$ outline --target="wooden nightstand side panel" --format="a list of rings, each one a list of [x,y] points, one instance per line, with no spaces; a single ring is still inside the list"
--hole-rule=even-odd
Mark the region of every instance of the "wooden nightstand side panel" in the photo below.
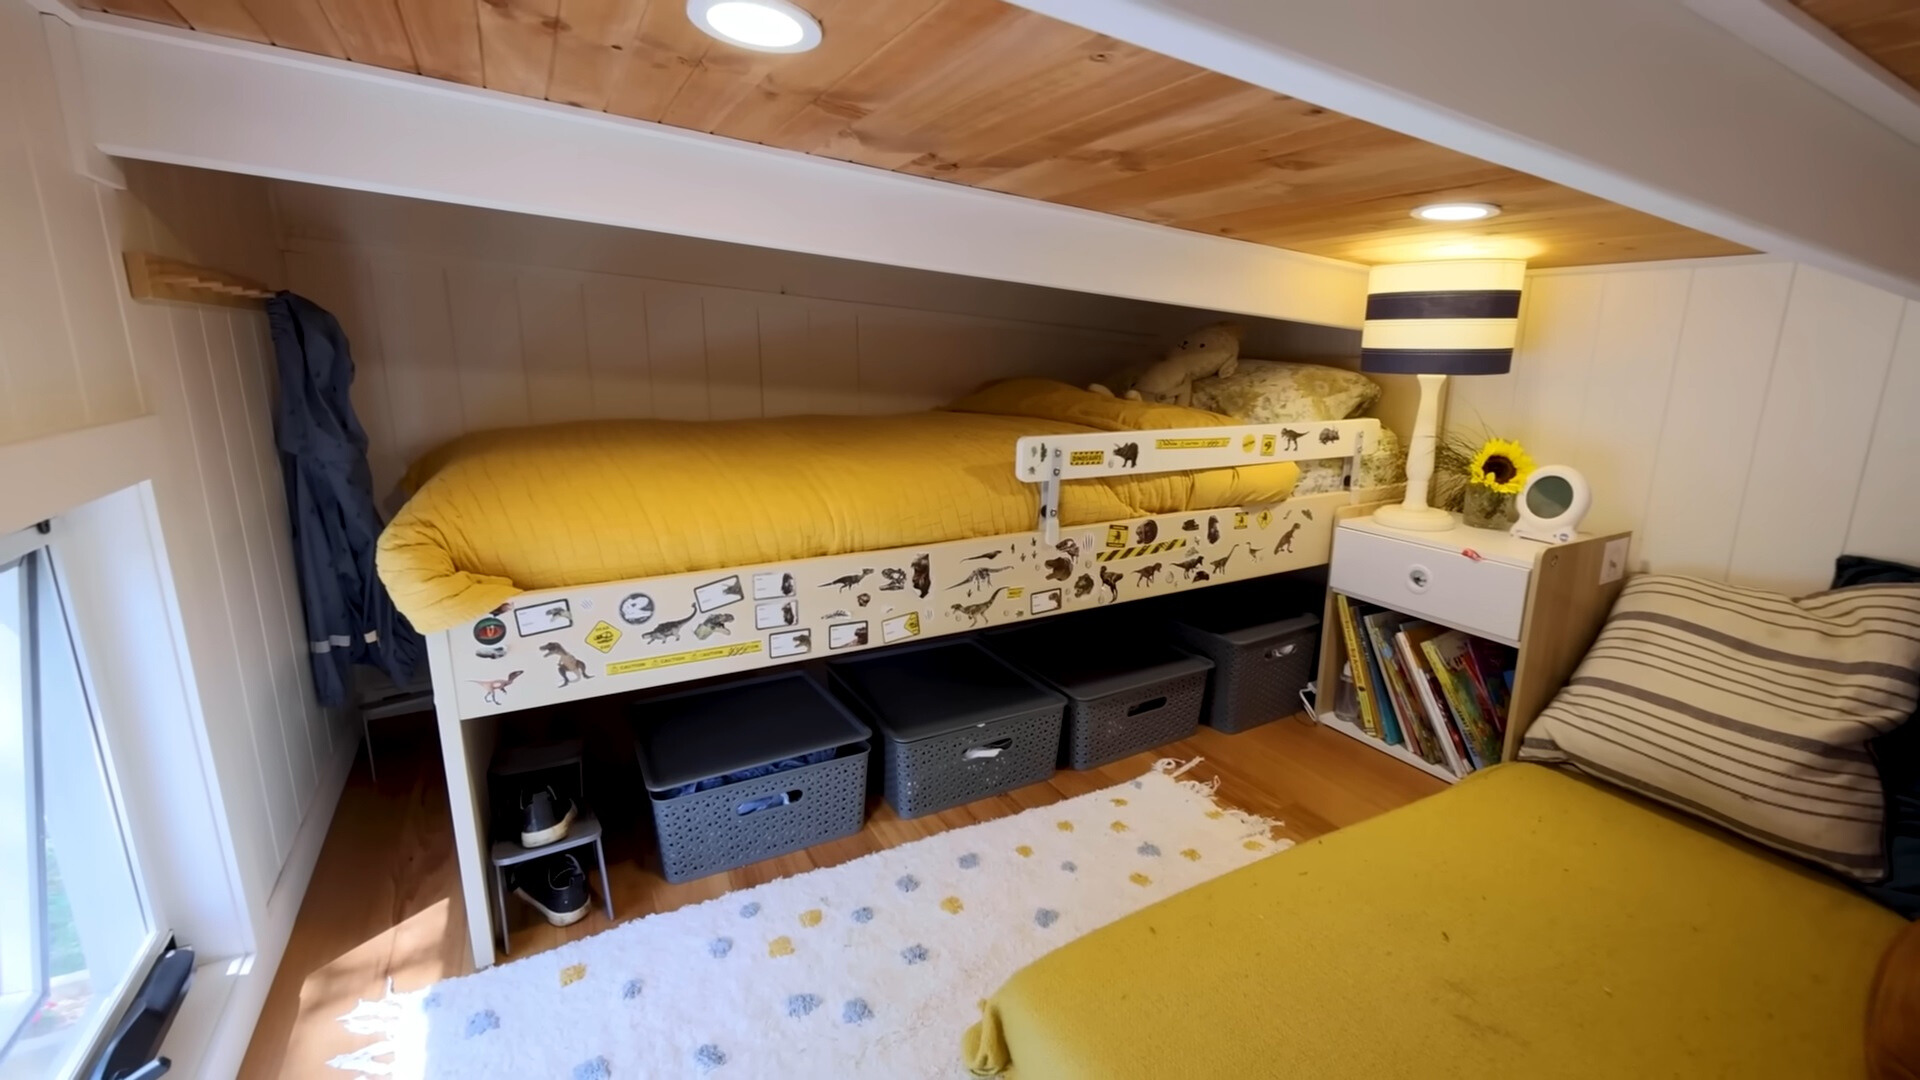
[[[1631,536],[1624,532],[1556,546],[1541,554],[1530,581],[1519,656],[1502,759],[1514,761],[1526,729],[1566,682],[1597,636],[1625,582],[1624,573],[1609,582],[1600,582],[1607,544]]]

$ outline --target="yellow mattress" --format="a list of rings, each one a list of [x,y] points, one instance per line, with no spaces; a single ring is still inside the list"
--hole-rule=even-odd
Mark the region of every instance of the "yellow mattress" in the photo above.
[[[1543,765],[1497,766],[1443,794],[1298,847],[1163,901],[1049,954],[1016,974],[985,1004],[983,1021],[967,1033],[964,1052],[975,1073],[1038,1080],[1297,1077],[1321,1080],[1688,1077],[1799,1080],[1864,1076],[1863,1023],[1874,964],[1905,922],[1848,889],[1726,834]]]
[[[480,616],[519,592],[1019,532],[1034,527],[1038,488],[1014,478],[1014,442],[1026,435],[1229,425],[1237,421],[1200,410],[1114,400],[1048,380],[998,383],[942,411],[899,416],[775,418],[720,422],[608,421],[494,431],[463,436],[416,462],[404,482],[413,495],[380,536],[377,567],[399,610],[423,633],[446,629]],[[1061,520],[1069,525],[1285,499],[1299,476],[1294,465],[1282,464],[1070,482],[1062,486]]]

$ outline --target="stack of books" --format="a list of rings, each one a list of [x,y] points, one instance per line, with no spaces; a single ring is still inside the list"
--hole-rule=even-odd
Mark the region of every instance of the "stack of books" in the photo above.
[[[1351,718],[1366,735],[1405,750],[1460,777],[1500,761],[1517,656],[1515,649],[1336,594],[1336,605],[1358,699],[1358,716]]]

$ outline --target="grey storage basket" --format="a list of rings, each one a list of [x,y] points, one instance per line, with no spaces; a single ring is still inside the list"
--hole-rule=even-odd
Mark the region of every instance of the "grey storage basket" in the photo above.
[[[1062,753],[1066,765],[1077,770],[1092,768],[1189,737],[1198,727],[1212,662],[1142,636],[1128,623],[1113,623],[1097,633],[1088,633],[1085,621],[1057,627],[1041,625],[984,634],[983,641],[991,651],[1068,697]]]
[[[832,688],[872,722],[882,739],[885,798],[901,818],[914,818],[1042,781],[1055,772],[1065,700],[970,640],[936,643],[832,661],[828,664]]]
[[[671,882],[687,881],[857,833],[864,825],[870,730],[804,674],[783,674],[648,700],[635,705],[636,751],[653,810],[664,877]],[[829,750],[837,752],[831,759],[675,796],[672,790],[706,779]],[[789,797],[775,805],[754,805],[782,793]]]
[[[1320,622],[1318,615],[1304,614],[1273,621],[1217,614],[1172,623],[1170,629],[1177,644],[1209,658],[1215,666],[1205,711],[1205,723],[1224,733],[1239,733],[1300,711],[1300,692],[1314,677]]]

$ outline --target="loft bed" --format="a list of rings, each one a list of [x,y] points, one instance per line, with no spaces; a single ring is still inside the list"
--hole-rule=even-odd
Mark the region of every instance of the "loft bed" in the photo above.
[[[401,610],[425,632],[475,966],[492,964],[495,938],[486,856],[487,772],[502,715],[1009,624],[1326,564],[1337,507],[1391,498],[1390,488],[1295,494],[1300,462],[1344,460],[1349,475],[1382,428],[1375,418],[1251,425],[1192,409],[1119,401],[1043,380],[1009,380],[933,413],[891,417],[808,417],[729,422],[617,421],[470,435],[424,459],[408,476],[415,493],[381,537],[380,571]]]

